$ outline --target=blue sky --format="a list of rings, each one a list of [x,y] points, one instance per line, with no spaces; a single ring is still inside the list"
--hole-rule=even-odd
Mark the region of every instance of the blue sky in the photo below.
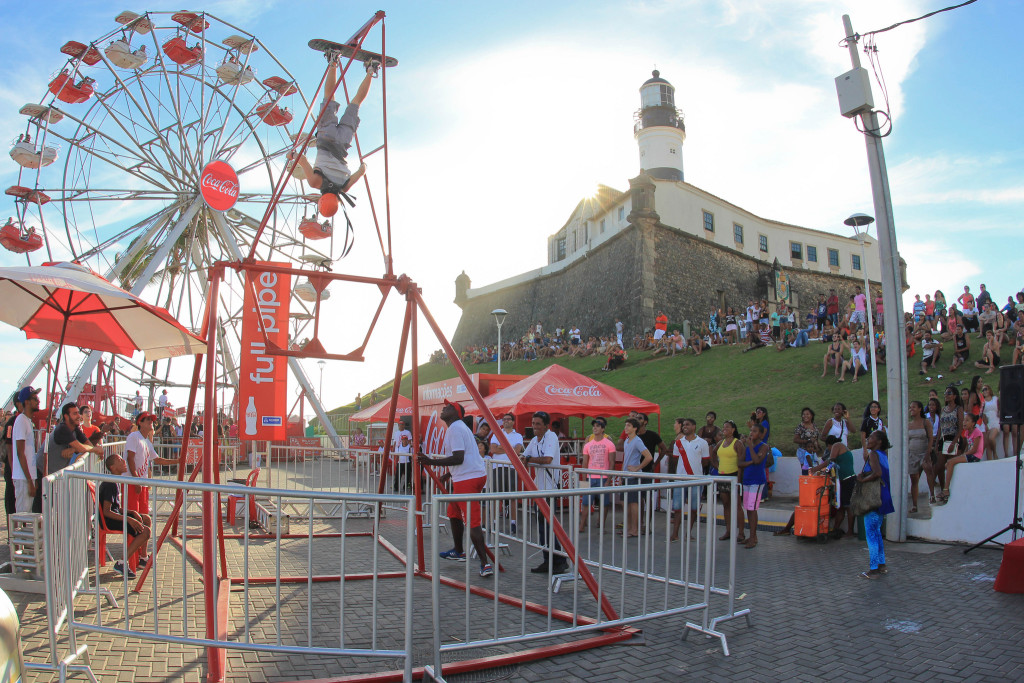
[[[420,282],[432,311],[449,335],[455,330],[460,310],[452,304],[455,276],[464,269],[478,286],[545,264],[546,236],[558,230],[580,198],[600,183],[623,189],[639,167],[631,119],[639,103],[638,88],[656,65],[676,87],[676,103],[686,114],[686,180],[764,217],[844,233],[843,218],[857,211],[873,213],[863,138],[838,112],[832,78],[849,69],[849,54],[839,46],[844,12],[862,33],[939,8],[945,3],[917,0],[878,2],[664,0],[560,3],[366,2],[324,3],[224,0],[203,8],[259,36],[312,94],[324,63],[305,46],[309,37],[346,38],[379,8],[387,11],[387,45],[402,63],[388,75],[391,181],[396,268]],[[896,127],[885,143],[900,252],[909,263],[910,294],[941,288],[949,295],[985,282],[1001,301],[1022,286],[1020,213],[1024,199],[1024,145],[1018,130],[1023,101],[1014,33],[1024,22],[1024,3],[985,1],[877,36]],[[89,1],[24,7],[4,2],[0,17],[17,28],[0,48],[0,127],[9,141],[24,126],[16,108],[41,97],[46,81],[64,62],[57,51],[66,39],[94,40],[112,28],[117,7]],[[329,364],[325,373],[326,404],[335,406],[392,375],[399,310],[392,302],[364,364]],[[25,342],[17,330],[5,329],[0,391],[8,392],[39,345]],[[366,213],[357,216],[357,247],[339,268],[374,276],[382,271]],[[330,304],[333,320],[360,320],[372,312],[372,303],[340,291]],[[378,89],[365,106],[360,131],[368,148],[381,136]],[[14,163],[0,163],[0,182],[13,183]],[[371,159],[370,174],[381,191],[379,159]],[[156,3],[148,9],[180,9],[180,3]],[[0,264],[17,265],[20,259],[4,252]],[[437,346],[423,340],[424,356]]]

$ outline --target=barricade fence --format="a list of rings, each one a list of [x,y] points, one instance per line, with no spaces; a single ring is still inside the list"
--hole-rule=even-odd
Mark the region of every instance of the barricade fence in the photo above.
[[[571,487],[538,491],[499,491],[477,494],[437,494],[431,509],[432,589],[435,663],[430,675],[439,680],[442,653],[622,627],[657,618],[693,614],[684,627],[718,638],[728,655],[727,638],[713,627],[712,596],[727,595],[733,584],[734,563],[727,570],[715,567],[715,514],[699,519],[700,500],[714,497],[718,486],[726,487],[734,497],[739,487],[733,478],[674,475],[668,480],[644,483],[633,479],[620,486]],[[482,570],[468,529],[463,532],[464,564],[454,566],[439,554],[444,549],[439,530],[446,511],[461,503],[471,519],[477,505],[487,548],[493,556],[493,573]],[[656,524],[654,513],[656,495],[675,497],[680,503],[679,541],[672,541],[672,523]],[[536,503],[544,500],[574,546],[570,552],[560,546]],[[586,586],[579,571],[585,564],[597,585]],[[617,472],[585,471],[586,476],[609,477]],[[563,582],[571,582],[571,591],[558,591]],[[721,583],[729,588],[714,589],[716,573]],[[626,504],[620,510],[614,496],[621,496]],[[484,600],[479,597],[481,586],[489,592]],[[615,614],[605,612],[609,604]],[[513,533],[511,520],[518,522]]]
[[[410,506],[411,497],[262,488],[259,499],[263,528],[253,529],[245,522],[238,531],[225,526],[226,557],[215,552],[218,571],[226,563],[231,586],[204,586],[201,564],[203,528],[191,515],[178,514],[177,532],[169,538],[174,543],[156,555],[156,538],[173,514],[175,498],[181,495],[185,509],[199,506],[203,492],[215,492],[222,504],[247,499],[254,489],[238,485],[219,485],[117,476],[71,468],[52,475],[49,482],[51,516],[68,522],[55,524],[46,549],[54,593],[50,602],[55,637],[62,623],[67,624],[72,652],[83,632],[199,647],[298,655],[397,661],[411,681],[413,564],[398,559],[413,556],[415,518],[411,515],[384,540],[379,522],[384,504]],[[125,486],[150,486],[150,535],[133,559],[129,557],[131,536],[114,534],[102,555],[97,548],[88,561],[88,538],[108,534],[101,522],[100,494],[92,505],[90,487],[99,493],[104,484],[117,486],[123,501],[127,499]],[[143,592],[135,593],[127,570],[112,583],[110,560],[125,559],[129,567],[146,554],[154,564]],[[214,615],[216,638],[207,637],[203,594],[208,590],[230,591],[234,620],[221,613]],[[344,516],[327,525],[318,520],[313,508],[350,505],[370,508],[372,522],[353,527]],[[287,525],[287,507],[306,509],[306,524]],[[120,606],[106,609],[102,585],[112,587]],[[88,592],[82,589],[91,571],[99,579]]]

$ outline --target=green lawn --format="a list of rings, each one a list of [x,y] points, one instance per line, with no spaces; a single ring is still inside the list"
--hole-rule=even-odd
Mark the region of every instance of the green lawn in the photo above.
[[[796,450],[790,437],[804,406],[814,409],[819,427],[831,415],[831,406],[839,400],[847,405],[855,425],[859,426],[862,411],[871,397],[870,375],[853,384],[848,376],[844,384],[835,383],[830,372],[825,378],[820,377],[825,345],[813,341],[809,347],[778,352],[773,348],[763,348],[744,354],[739,347],[717,347],[697,357],[690,355],[651,358],[648,352],[631,351],[626,365],[613,372],[603,372],[604,357],[546,359],[531,362],[519,361],[501,363],[503,374],[533,374],[556,362],[575,371],[661,405],[661,435],[667,440],[673,435],[672,423],[675,417],[694,417],[700,425],[707,410],[714,410],[718,415],[718,425],[730,418],[742,428],[755,406],[767,407],[772,427],[772,444],[791,456]],[[929,388],[941,390],[945,384],[961,380],[967,385],[976,370],[963,368],[951,374],[942,367],[943,380],[934,379],[930,385],[919,375],[915,357],[910,360],[910,398],[926,402]],[[452,365],[420,365],[419,383],[424,384],[457,375]],[[885,365],[879,367],[879,392],[884,411],[887,407]],[[496,373],[496,363],[467,366],[469,373]],[[390,393],[392,382],[376,388],[381,399]],[[610,420],[609,432],[617,434],[621,427],[621,419]],[[401,394],[410,396],[409,373],[403,379]],[[987,377],[997,392],[998,373]],[[335,409],[331,412],[352,412],[352,404]],[[580,423],[573,420],[569,429],[580,429]]]

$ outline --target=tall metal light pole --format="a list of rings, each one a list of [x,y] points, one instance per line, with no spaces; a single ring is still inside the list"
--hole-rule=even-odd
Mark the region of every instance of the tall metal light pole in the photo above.
[[[874,222],[874,217],[861,213],[856,213],[847,218],[844,222],[847,226],[853,227],[861,248],[861,268],[864,278],[864,294],[866,298],[865,308],[868,329],[871,366],[872,390],[872,397],[874,401],[878,401],[878,387],[876,353],[876,341],[873,326],[872,299],[868,274],[865,247],[865,240],[868,235],[868,226]],[[863,225],[864,231],[860,230]]]
[[[865,138],[879,245],[887,351],[886,357],[888,417],[888,436],[893,443],[888,455],[890,463],[890,482],[894,507],[893,524],[887,525],[886,536],[890,541],[906,541],[907,498],[906,473],[908,389],[902,297],[902,277],[894,227],[894,221],[878,115],[873,109],[869,74],[861,65],[857,49],[860,36],[854,33],[849,15],[843,15],[844,34],[854,69],[836,79],[842,114],[848,118],[860,117]]]
[[[323,373],[326,362],[325,360],[319,360],[318,364],[320,372],[319,389],[319,397],[322,402],[322,389]]]
[[[507,311],[501,308],[492,310],[491,314],[494,316],[497,326],[498,332],[497,355],[497,374],[501,374],[501,359],[502,353],[501,330]]]

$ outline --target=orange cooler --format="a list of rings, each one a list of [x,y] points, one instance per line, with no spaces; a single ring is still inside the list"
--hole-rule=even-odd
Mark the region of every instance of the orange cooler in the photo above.
[[[828,477],[821,475],[805,475],[799,477],[799,505],[806,507],[815,507],[819,505],[819,499],[823,500],[827,503],[829,497],[827,491],[822,494],[821,489],[828,487]]]
[[[816,506],[798,506],[795,510],[795,519],[794,532],[796,536],[814,538],[821,534],[827,534],[829,529],[829,516],[827,510],[820,511]]]

